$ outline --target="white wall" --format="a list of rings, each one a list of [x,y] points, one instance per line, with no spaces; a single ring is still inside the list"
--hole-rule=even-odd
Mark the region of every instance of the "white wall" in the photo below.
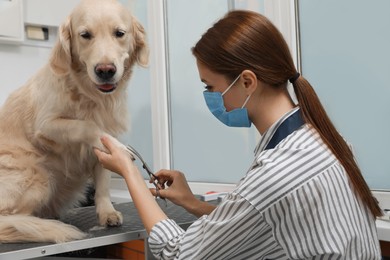
[[[26,46],[0,44],[0,76],[1,80],[0,87],[0,104],[3,104],[5,100],[11,92],[23,85],[35,72],[45,64],[49,56],[51,50],[48,48],[41,48]]]

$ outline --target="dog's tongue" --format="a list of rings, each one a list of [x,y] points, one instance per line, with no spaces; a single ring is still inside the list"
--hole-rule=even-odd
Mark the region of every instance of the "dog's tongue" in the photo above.
[[[103,91],[104,92],[110,92],[114,90],[115,89],[115,85],[109,84],[102,84],[104,85],[100,85],[98,86],[99,90]]]

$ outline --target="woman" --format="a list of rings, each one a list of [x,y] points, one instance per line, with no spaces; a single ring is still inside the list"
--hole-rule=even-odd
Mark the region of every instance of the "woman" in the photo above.
[[[122,175],[125,179],[134,202],[149,235],[150,248],[155,255],[162,258],[195,259],[380,259],[380,251],[375,224],[375,217],[381,215],[381,211],[363,178],[349,147],[337,131],[328,117],[311,85],[297,72],[287,45],[279,31],[262,15],[248,11],[232,11],[211,27],[202,37],[192,50],[196,60],[200,77],[206,85],[204,96],[209,109],[220,121],[229,126],[248,127],[253,124],[262,136],[256,150],[253,164],[234,189],[216,208],[195,198],[191,192],[183,174],[177,171],[161,170],[156,174],[160,184],[168,187],[159,191],[160,195],[185,208],[200,218],[185,231],[163,213],[154,200],[137,169],[124,151],[107,137],[102,137],[102,143],[109,149],[110,155],[96,150],[96,154],[103,166]],[[288,80],[292,83],[299,105],[294,104],[287,90]]]

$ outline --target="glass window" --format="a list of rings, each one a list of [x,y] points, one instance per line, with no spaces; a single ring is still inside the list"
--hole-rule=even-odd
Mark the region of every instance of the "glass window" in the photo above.
[[[356,157],[365,178],[371,189],[390,189],[390,179],[389,170],[390,166],[389,155],[390,140],[389,136],[390,122],[390,90],[388,77],[390,69],[390,30],[390,17],[387,13],[390,9],[390,2],[386,0],[366,1],[346,0],[342,1],[332,0],[324,1],[300,0],[299,4],[302,68],[303,75],[310,81],[318,94],[329,115],[340,132],[353,146]]]
[[[229,1],[223,0],[216,0],[212,1],[206,0],[168,0],[167,5],[169,79],[172,133],[171,138],[173,168],[184,172],[190,181],[205,182],[236,183],[245,173],[253,159],[253,151],[256,145],[256,131],[253,126],[249,129],[245,128],[230,128],[223,125],[209,112],[203,97],[204,84],[200,81],[195,60],[191,52],[191,48],[208,28],[228,11]]]

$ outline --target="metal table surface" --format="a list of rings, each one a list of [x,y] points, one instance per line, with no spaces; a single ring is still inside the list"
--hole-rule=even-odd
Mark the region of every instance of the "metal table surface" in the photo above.
[[[46,256],[79,250],[114,244],[132,240],[147,238],[147,234],[137,212],[136,208],[132,202],[115,204],[114,207],[123,214],[123,224],[119,227],[111,227],[105,228],[98,226],[96,214],[94,206],[72,209],[60,220],[66,223],[71,224],[77,227],[88,234],[87,238],[80,240],[57,244],[51,243],[22,243],[0,244],[0,260],[8,260],[27,259]],[[182,208],[168,201],[166,206],[164,201],[158,199],[158,203],[168,217],[174,220],[184,229],[193,223],[197,218],[186,211]]]

